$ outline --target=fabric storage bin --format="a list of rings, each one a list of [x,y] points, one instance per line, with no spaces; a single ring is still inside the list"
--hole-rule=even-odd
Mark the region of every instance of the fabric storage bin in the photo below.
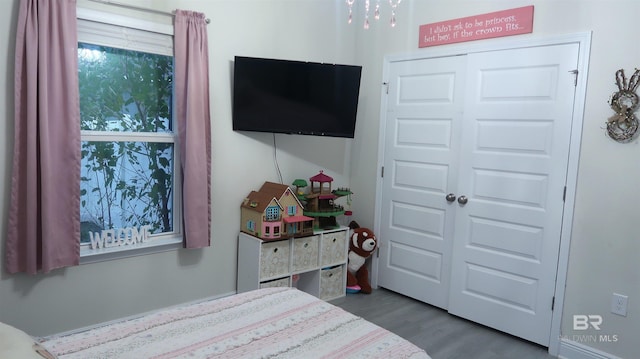
[[[321,241],[321,266],[327,266],[344,262],[347,255],[346,252],[346,235],[347,231],[340,231],[323,234]]]
[[[346,288],[346,283],[344,277],[344,265],[341,265],[333,267],[324,269],[321,270],[320,285],[320,299],[327,300],[342,296],[344,295]]]
[[[260,280],[262,280],[280,276],[288,275],[289,271],[289,263],[290,253],[289,242],[285,240],[283,241],[263,242],[261,246],[260,263]]]
[[[315,236],[296,238],[293,239],[293,253],[292,272],[296,272],[314,269],[318,267],[319,245],[319,236],[315,235]]]

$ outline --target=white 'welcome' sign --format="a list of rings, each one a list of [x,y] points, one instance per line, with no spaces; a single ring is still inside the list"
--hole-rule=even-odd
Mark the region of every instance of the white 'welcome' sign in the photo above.
[[[149,231],[152,226],[147,225],[141,226],[139,230],[136,228],[132,227],[102,230],[101,232],[89,232],[90,238],[90,245],[91,249],[117,247],[127,245],[134,245],[150,241],[149,240]]]

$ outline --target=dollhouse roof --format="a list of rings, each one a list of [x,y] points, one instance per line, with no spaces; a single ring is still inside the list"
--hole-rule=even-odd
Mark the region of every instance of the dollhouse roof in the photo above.
[[[302,215],[298,215],[300,216],[292,216],[283,218],[284,222],[287,223],[295,223],[302,222],[311,221],[314,219],[311,217],[306,216]]]
[[[333,178],[323,173],[323,171],[320,171],[318,174],[310,178],[310,181],[314,182],[318,182],[322,183],[331,182],[333,181]]]
[[[275,201],[282,210],[282,206],[276,197],[268,193],[252,191],[245,199],[240,207],[260,212],[264,212],[271,202]]]
[[[270,182],[265,182],[261,188],[257,191],[252,191],[243,202],[241,207],[261,212],[263,212],[271,202],[275,200],[275,201],[282,210],[282,206],[279,199],[288,192],[296,201],[301,208],[303,208],[302,204],[292,191],[288,185]]]
[[[280,198],[287,190],[291,191],[288,185],[270,182],[265,182],[260,189],[259,192],[264,193],[270,194],[274,197]]]

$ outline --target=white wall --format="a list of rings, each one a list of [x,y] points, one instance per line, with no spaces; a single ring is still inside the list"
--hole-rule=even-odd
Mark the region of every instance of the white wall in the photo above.
[[[335,185],[350,185],[355,194],[353,204],[355,218],[365,226],[373,226],[375,191],[382,64],[384,55],[430,51],[418,48],[418,25],[534,4],[534,33],[518,36],[530,38],[593,31],[581,155],[562,330],[563,336],[590,334],[619,335],[616,343],[597,341],[584,344],[619,357],[632,358],[637,354],[635,338],[640,331],[640,240],[636,233],[640,210],[640,193],[637,189],[640,178],[639,141],[621,145],[605,137],[604,122],[613,114],[606,101],[616,89],[614,74],[621,67],[630,75],[640,64],[640,49],[635,25],[640,9],[638,0],[464,0],[403,0],[398,9],[398,25],[393,29],[387,28],[388,12],[366,32],[358,24],[346,25],[347,12],[343,0],[218,0],[209,1],[140,0],[136,4],[169,10],[177,7],[205,12],[212,20],[208,30],[210,47],[213,161],[213,219],[212,248],[200,251],[180,251],[83,266],[35,276],[0,274],[0,320],[14,324],[36,335],[52,333],[194,299],[231,292],[235,289],[236,235],[239,224],[239,204],[244,196],[267,180],[278,181],[273,160],[272,136],[263,134],[242,134],[231,131],[230,82],[230,63],[234,55],[274,57],[364,65],[356,138],[352,140],[277,135],[279,164],[287,184],[296,178],[308,178],[322,169],[335,178]],[[0,122],[2,166],[0,180],[4,200],[0,213],[0,232],[5,238],[13,128],[13,42],[18,0],[11,0],[0,15],[0,49],[7,49],[0,58],[0,83],[6,84],[0,91],[0,113],[7,119]],[[601,333],[572,330],[573,314],[598,314],[604,317]],[[611,294],[615,291],[629,296],[629,312],[627,318],[609,314]]]

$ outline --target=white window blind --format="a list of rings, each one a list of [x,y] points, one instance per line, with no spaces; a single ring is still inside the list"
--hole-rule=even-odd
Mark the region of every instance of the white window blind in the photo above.
[[[162,55],[173,56],[173,26],[158,24],[117,15],[110,15],[106,16],[105,13],[93,11],[89,9],[77,9],[78,23],[78,41],[81,42],[130,50],[139,51]]]

